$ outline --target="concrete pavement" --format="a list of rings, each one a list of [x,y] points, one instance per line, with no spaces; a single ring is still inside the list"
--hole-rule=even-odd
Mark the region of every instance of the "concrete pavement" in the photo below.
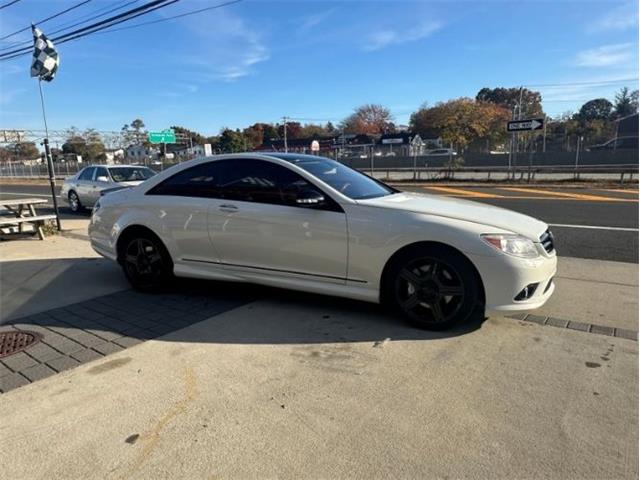
[[[6,478],[88,479],[93,478],[266,478],[636,478],[638,474],[638,350],[636,342],[494,318],[471,331],[437,334],[416,331],[371,310],[332,308],[321,302],[266,301],[247,305],[160,338],[5,394],[0,403],[0,453]]]
[[[3,476],[14,479],[161,478],[389,478],[638,478],[638,343],[632,340],[539,325],[498,316],[448,332],[431,333],[413,329],[375,305],[278,290],[197,281],[171,296],[142,296],[127,290],[118,268],[98,260],[86,243],[86,220],[71,225],[72,231],[43,241],[19,240],[0,244],[1,315],[14,320],[28,311],[46,337],[59,357],[38,359],[35,350],[20,353],[31,372],[61,365],[59,371],[0,395],[0,462]],[[545,308],[533,313],[638,331],[637,265],[560,257],[556,294]],[[19,358],[11,355],[11,365],[18,369]]]

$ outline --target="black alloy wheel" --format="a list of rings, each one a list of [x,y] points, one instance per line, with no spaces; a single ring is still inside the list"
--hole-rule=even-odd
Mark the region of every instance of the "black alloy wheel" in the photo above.
[[[465,260],[457,255],[436,254],[432,256],[415,256],[398,260],[393,270],[392,301],[397,309],[412,323],[421,328],[432,330],[443,330],[466,320],[478,305],[479,289],[478,281],[475,273]]]
[[[123,258],[123,266],[125,274],[132,285],[135,289],[148,292],[156,291],[161,288],[167,285],[172,276],[172,263],[163,245],[157,240],[148,236],[138,236],[129,239],[126,245]]]

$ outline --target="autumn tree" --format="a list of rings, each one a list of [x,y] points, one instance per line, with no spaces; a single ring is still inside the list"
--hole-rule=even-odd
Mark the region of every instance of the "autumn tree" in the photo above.
[[[461,98],[445,102],[441,102],[432,107],[424,106],[412,114],[410,120],[410,129],[424,138],[432,138],[439,135],[447,145],[452,144],[459,150],[464,151],[472,142],[481,142],[490,148],[506,139],[506,123],[510,117],[510,113],[508,109],[502,106],[488,102],[478,102],[468,98]]]
[[[496,104],[506,108],[511,112],[515,110],[517,114],[520,103],[522,97],[521,113],[522,117],[539,116],[543,114],[542,103],[542,98],[540,92],[530,90],[526,88],[504,88],[500,87],[491,89],[484,87],[476,94],[476,100],[480,102],[487,102]]]
[[[377,135],[387,133],[391,133],[395,131],[395,126],[393,122],[393,117],[387,108],[377,104],[368,104],[359,107],[348,117],[342,122],[341,127],[345,133]]]
[[[62,152],[65,154],[71,154],[80,155],[84,161],[93,162],[99,161],[104,158],[105,146],[99,133],[93,129],[88,129],[82,132],[72,126],[67,132],[65,142],[62,146]]]
[[[2,154],[0,157],[3,160],[14,160],[19,159],[32,160],[40,157],[40,152],[34,142],[19,142],[7,146],[7,147],[2,149]]]
[[[245,136],[250,147],[253,148],[268,142],[270,140],[279,138],[278,131],[274,125],[266,123],[256,123],[248,127],[243,130],[243,135]]]
[[[187,140],[184,140],[188,146],[191,142],[194,145],[202,145],[207,142],[205,137],[199,133],[191,130],[184,127],[178,126],[172,126],[171,129],[173,129],[177,136]]]
[[[287,131],[286,129],[288,139],[301,138],[302,125],[298,122],[292,122],[287,122]],[[277,126],[278,136],[280,139],[284,138],[284,124],[280,124]]]

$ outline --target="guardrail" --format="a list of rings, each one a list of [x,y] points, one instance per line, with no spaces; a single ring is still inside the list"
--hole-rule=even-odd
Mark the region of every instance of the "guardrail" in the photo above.
[[[400,167],[388,167],[358,168],[359,170],[379,178],[387,180],[439,181],[466,180],[508,180],[526,182],[532,182],[541,177],[548,178],[553,175],[559,179],[618,179],[620,183],[632,181],[638,176],[638,165],[620,164],[606,165],[552,165],[538,165],[509,167],[503,166],[471,167]],[[22,165],[13,163],[0,166],[0,178],[47,179],[48,175],[46,165]],[[55,165],[57,179],[62,179],[74,174],[87,165],[67,162]],[[176,162],[159,165],[148,165],[152,168],[159,171],[174,164]]]
[[[511,167],[496,166],[484,167],[416,167],[362,168],[358,170],[387,181],[398,180],[431,181],[445,181],[476,179],[489,181],[496,180],[510,180],[530,183],[535,181],[537,176],[549,177],[554,176],[561,180],[568,179],[578,180],[603,178],[608,179],[616,178],[621,183],[634,181],[634,174],[637,178],[639,170],[637,165],[598,165],[580,166],[570,165],[540,166],[533,166]]]

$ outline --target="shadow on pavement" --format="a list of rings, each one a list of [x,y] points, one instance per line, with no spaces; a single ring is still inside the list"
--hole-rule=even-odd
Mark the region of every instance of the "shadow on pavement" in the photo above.
[[[64,293],[82,288],[86,292],[96,291],[106,282],[124,287],[112,262],[100,258],[76,259],[83,267],[75,266],[76,272],[70,271],[74,266],[63,263],[70,260],[30,260],[18,262],[4,262],[0,268],[35,273],[15,288],[14,294],[22,292],[24,305],[18,308],[2,328],[40,328],[45,343],[63,354],[74,348],[96,349],[96,345],[106,342],[123,348],[145,340],[168,334],[163,340],[175,342],[260,344],[358,342],[377,342],[387,338],[421,340],[444,338],[461,335],[479,328],[484,318],[479,314],[464,326],[443,332],[429,332],[415,328],[379,305],[337,298],[245,284],[198,280],[179,279],[171,290],[160,294],[144,294],[128,289],[98,296],[86,294],[84,300],[65,305]],[[216,316],[197,331],[197,335],[180,329]],[[38,312],[18,318],[20,311],[27,311],[34,306],[42,306]],[[35,289],[29,286],[39,274],[40,280]],[[239,309],[224,316],[219,315],[234,309]]]

